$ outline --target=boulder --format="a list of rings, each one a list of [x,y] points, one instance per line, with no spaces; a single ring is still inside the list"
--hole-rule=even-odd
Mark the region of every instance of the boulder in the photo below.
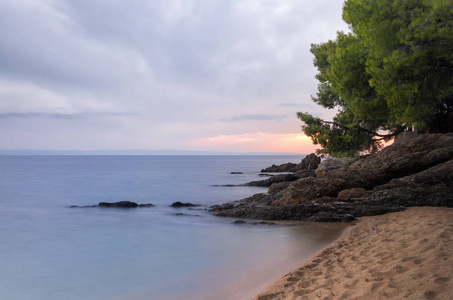
[[[321,158],[316,155],[317,154],[312,153],[308,155],[298,164],[297,169],[300,170],[316,170],[321,162]]]

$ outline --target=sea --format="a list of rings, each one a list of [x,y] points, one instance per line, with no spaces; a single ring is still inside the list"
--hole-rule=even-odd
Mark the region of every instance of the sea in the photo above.
[[[215,217],[208,212],[209,206],[238,200],[259,193],[265,193],[267,188],[240,186],[250,181],[264,179],[259,176],[261,169],[273,164],[300,162],[303,156],[288,155],[164,156],[0,156],[0,299],[19,300],[39,300],[82,299],[87,300],[204,299],[233,300],[248,299],[337,238],[346,225],[339,224],[280,221],[276,225],[254,224],[233,224],[237,219]],[[70,206],[88,206],[104,202],[132,201],[139,203],[151,203],[155,206],[125,209],[93,207],[75,208]],[[179,208],[169,207],[175,201],[195,203],[202,206]]]

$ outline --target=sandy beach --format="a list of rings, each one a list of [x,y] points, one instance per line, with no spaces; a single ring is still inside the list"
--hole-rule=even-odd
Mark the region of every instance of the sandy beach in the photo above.
[[[283,299],[453,299],[453,208],[435,207],[413,207],[405,211],[370,217],[364,217],[347,229],[337,241],[277,281],[253,299],[258,300]]]

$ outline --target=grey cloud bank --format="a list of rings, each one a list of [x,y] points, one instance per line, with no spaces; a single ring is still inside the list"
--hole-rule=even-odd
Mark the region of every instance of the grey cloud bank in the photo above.
[[[219,136],[234,136],[255,135],[295,134],[300,132],[300,122],[294,116],[297,110],[305,111],[312,107],[310,96],[316,92],[315,71],[309,51],[310,43],[322,42],[335,37],[336,30],[347,30],[346,25],[341,20],[342,1],[265,1],[261,0],[227,1],[179,1],[173,0],[87,1],[2,0],[0,6],[0,149],[45,149],[68,150],[119,149],[159,149],[204,150],[205,145],[197,144],[198,140]],[[254,144],[237,144],[236,151],[269,151],[264,138]],[[212,145],[212,149],[222,150],[223,144]]]

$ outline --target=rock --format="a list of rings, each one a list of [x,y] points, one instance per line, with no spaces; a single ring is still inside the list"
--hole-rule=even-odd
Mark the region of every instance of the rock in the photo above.
[[[243,172],[232,172],[229,174],[236,175],[243,174]]]
[[[281,172],[293,172],[297,170],[297,167],[298,165],[294,163],[284,163],[286,164],[278,165],[278,166],[274,164],[271,166],[261,170],[261,172],[270,172],[274,173]]]
[[[256,225],[276,225],[276,223],[272,222],[261,221],[259,222],[253,222],[249,224]]]
[[[342,214],[335,212],[326,212],[322,211],[324,212],[319,212],[313,215],[307,219],[307,221],[314,222],[350,222],[356,220],[356,219],[353,215],[349,214]]]
[[[443,134],[428,134],[410,133],[405,135],[392,145],[375,154],[353,158],[334,160],[319,165],[315,177],[302,178],[292,182],[280,182],[270,186],[268,194],[257,194],[242,200],[222,206],[212,207],[210,211],[215,215],[222,216],[268,220],[294,220],[348,222],[357,217],[376,215],[403,210],[411,206],[438,206],[453,207],[453,133]]]
[[[273,183],[269,188],[268,193],[271,194],[275,194],[284,190],[291,184],[291,181],[283,181],[285,182]]]
[[[313,170],[317,169],[321,161],[321,158],[316,155],[317,154],[312,153],[303,158],[299,164],[291,163],[286,163],[278,166],[274,164],[271,166],[261,170],[261,172],[270,172],[274,173],[285,172],[296,172],[302,170]]]
[[[346,166],[351,164],[359,159],[359,157],[345,157],[336,159],[330,158],[325,160],[321,163],[318,166],[317,170],[315,172],[316,177],[320,177],[328,172],[328,171],[340,168],[341,167]]]
[[[286,190],[282,198],[274,202],[273,205],[283,205],[303,203],[322,196],[336,197],[342,190],[354,188],[361,188],[369,190],[379,185],[385,184],[393,179],[402,177],[420,172],[436,165],[447,161],[453,159],[453,133],[449,134],[428,134],[418,135],[406,143],[388,146],[381,151],[375,154],[347,160],[341,159],[340,167],[334,169],[330,168],[325,174],[318,175],[318,171],[323,170],[324,162],[320,164],[316,173],[317,177],[312,177],[300,179],[292,183]],[[349,164],[342,164],[345,160]]]
[[[247,222],[242,220],[237,220],[232,223],[233,224],[237,224],[242,225],[243,224],[247,224]]]
[[[134,202],[128,201],[121,201],[119,202],[112,203],[106,202],[101,202],[97,205],[100,207],[107,207],[124,208],[133,208],[138,207],[138,204]]]
[[[354,188],[350,189],[346,189],[339,192],[338,195],[337,199],[340,201],[351,201],[352,199],[356,199],[361,197],[365,195],[367,192],[365,189],[361,188]]]
[[[407,206],[438,206],[453,207],[453,160],[451,160],[440,164],[421,172],[400,178],[394,179],[385,184],[377,186],[373,189],[371,194],[366,198],[370,201],[382,203],[391,203],[394,205]]]
[[[281,182],[298,180],[298,178],[292,174],[281,174],[277,175],[274,175],[267,179],[258,181],[253,181],[246,184],[246,186],[253,186],[270,187],[272,184]]]
[[[189,203],[184,203],[177,201],[179,202],[175,202],[169,206],[172,207],[178,208],[182,207],[189,207],[202,206],[200,205]]]
[[[144,204],[138,204],[134,202],[128,201],[119,201],[121,202],[116,202],[112,203],[108,202],[100,202],[99,204],[95,205],[91,205],[79,206],[75,205],[69,206],[72,208],[85,208],[104,207],[123,208],[145,207],[150,207],[154,206],[154,205],[150,203]]]
[[[178,216],[187,216],[200,217],[200,215],[187,214],[181,213],[174,213],[171,215]]]
[[[308,155],[298,164],[297,169],[300,170],[316,170],[321,162],[321,158],[316,155],[316,154],[313,153]]]
[[[154,205],[150,203],[145,203],[147,204],[139,204],[138,207],[153,207]]]
[[[309,170],[299,170],[293,173],[293,175],[299,179],[304,178],[310,177],[314,177],[315,175],[315,170],[311,170],[313,169]]]

